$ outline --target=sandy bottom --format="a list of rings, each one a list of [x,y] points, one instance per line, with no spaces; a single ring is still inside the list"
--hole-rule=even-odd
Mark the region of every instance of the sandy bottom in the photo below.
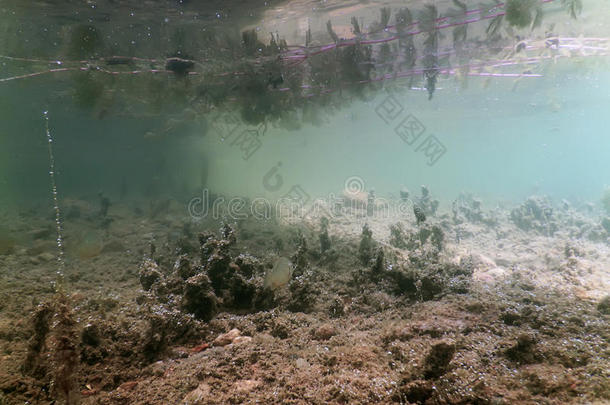
[[[307,218],[304,224],[282,224],[275,221],[244,220],[223,229],[215,222],[190,223],[180,203],[114,204],[104,218],[95,203],[72,199],[65,202],[66,272],[61,294],[55,292],[56,268],[53,222],[32,211],[4,217],[0,237],[0,404],[80,403],[85,404],[228,404],[235,403],[328,404],[412,403],[417,404],[610,404],[610,246],[607,232],[600,228],[600,216],[567,208],[554,212],[552,233],[535,225],[518,227],[509,210],[498,209],[482,218],[467,219],[450,214],[431,215],[418,226],[412,213],[392,218],[366,217],[365,211],[349,210],[333,216],[328,225],[328,244],[320,243],[320,218]],[[274,290],[265,289],[265,278],[280,256],[295,264],[290,276]],[[361,242],[364,222],[373,233],[369,244]],[[437,243],[421,230],[442,231],[442,241]],[[400,221],[402,228],[389,229]]]

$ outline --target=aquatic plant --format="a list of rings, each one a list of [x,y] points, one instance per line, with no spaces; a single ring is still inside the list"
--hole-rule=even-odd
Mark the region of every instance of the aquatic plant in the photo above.
[[[506,3],[506,16],[507,22],[511,25],[519,28],[523,28],[529,26],[536,27],[540,24],[542,16],[542,10],[538,1],[539,0],[508,0]]]
[[[532,196],[527,199],[520,207],[511,210],[510,217],[511,221],[519,228],[526,231],[534,231],[548,236],[552,236],[557,231],[558,227],[553,214],[553,209],[548,199],[540,197]]]
[[[80,393],[77,380],[80,358],[78,348],[79,338],[77,332],[77,324],[73,315],[69,298],[64,294],[60,293],[55,298],[54,307],[54,313],[51,326],[51,342],[50,346],[52,369],[51,391],[60,402],[69,405],[74,405],[80,403]]]
[[[386,265],[384,252],[383,248],[379,247],[376,251],[375,255],[375,259],[373,264],[371,268],[372,276],[373,274],[373,279],[377,279],[381,276],[385,269]]]
[[[372,232],[367,224],[365,224],[362,229],[361,237],[358,252],[359,250],[359,257],[361,264],[365,265],[369,264],[372,258],[374,246],[374,242],[372,236]]]
[[[416,219],[416,222],[418,226],[425,222],[426,220],[426,216],[422,208],[421,209],[418,205],[414,205],[413,207],[413,211]]]
[[[322,217],[320,221],[321,225],[320,224],[321,230],[319,236],[321,250],[321,254],[329,250],[331,246],[331,243],[328,231],[329,222],[327,217]]]
[[[390,225],[390,238],[389,243],[393,246],[400,249],[406,249],[407,245],[405,238],[403,227],[401,223],[399,223]]]
[[[308,251],[308,247],[307,240],[304,234],[299,230],[297,237],[297,250],[295,254],[291,258],[294,265],[293,276],[298,277],[304,273],[309,264],[307,259]]]

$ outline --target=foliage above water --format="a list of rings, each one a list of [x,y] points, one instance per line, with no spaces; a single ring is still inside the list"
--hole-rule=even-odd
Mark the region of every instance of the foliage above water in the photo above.
[[[508,0],[506,4],[506,18],[508,23],[513,26],[520,28],[524,28],[530,26],[539,26],[542,16],[542,10],[538,0]]]
[[[180,25],[165,31],[165,42],[156,55],[140,55],[132,45],[111,40],[103,25],[93,21],[64,28],[59,47],[64,55],[57,55],[59,70],[72,76],[72,99],[80,106],[93,111],[101,118],[111,114],[142,116],[148,114],[187,115],[189,119],[206,118],[212,113],[223,111],[238,111],[240,121],[253,126],[273,124],[288,129],[298,129],[303,123],[320,124],[326,116],[358,99],[365,100],[381,89],[404,91],[410,89],[425,90],[430,100],[436,94],[439,81],[455,77],[464,88],[467,76],[502,76],[501,68],[489,62],[498,49],[516,47],[514,29],[539,27],[542,21],[544,4],[538,0],[509,0],[504,4],[493,4],[470,10],[461,0],[453,0],[451,8],[442,9],[429,3],[417,9],[383,7],[375,20],[366,25],[355,17],[351,18],[351,36],[345,38],[329,20],[325,32],[313,33],[308,29],[304,34],[304,45],[290,45],[277,34],[248,29],[239,32],[195,25]],[[581,0],[561,0],[562,7],[575,18],[582,9]],[[477,23],[485,24],[490,19],[484,39],[476,31]],[[532,70],[531,64],[520,67],[516,65],[508,75]],[[504,57],[509,61],[524,48],[518,48]],[[113,35],[122,29],[113,26]],[[451,30],[451,35],[445,35],[446,28]]]

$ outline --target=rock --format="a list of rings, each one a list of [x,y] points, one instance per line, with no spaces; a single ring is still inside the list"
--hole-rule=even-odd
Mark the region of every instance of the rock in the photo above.
[[[190,261],[187,255],[183,254],[178,257],[175,262],[173,270],[177,276],[185,280],[196,275],[199,269],[196,267],[191,265]]]
[[[182,404],[185,405],[200,405],[204,404],[208,402],[210,398],[211,388],[207,383],[200,383],[198,387],[192,391],[187,394],[183,399]]]
[[[57,247],[56,243],[49,241],[37,241],[27,250],[27,254],[31,256],[35,256],[45,252],[49,252],[53,251],[58,248]]]
[[[200,273],[188,279],[184,286],[184,294],[182,300],[182,307],[199,319],[207,321],[211,320],[217,314],[218,299],[214,293],[211,282],[207,275],[204,273]]]
[[[507,358],[520,364],[529,364],[537,362],[540,356],[536,348],[536,339],[534,336],[527,333],[523,333],[517,337],[517,343],[504,351]]]
[[[191,347],[191,352],[194,353],[198,353],[205,350],[209,348],[209,344],[205,343],[202,343],[198,345],[192,348]]]
[[[296,361],[296,367],[299,369],[304,370],[308,368],[310,366],[306,359],[300,358],[298,358]]]
[[[140,266],[139,277],[140,282],[142,286],[145,291],[149,291],[154,283],[161,279],[162,275],[158,267],[157,263],[150,259],[146,259]]]
[[[257,380],[242,380],[237,382],[236,382],[234,387],[237,392],[246,393],[244,392],[249,392],[255,389],[261,385],[261,382]]]
[[[118,387],[118,390],[122,390],[127,391],[133,390],[138,384],[138,382],[136,381],[129,381],[122,384]]]
[[[54,254],[47,252],[43,252],[45,253],[42,253],[37,256],[39,260],[43,262],[47,262],[51,261],[55,259],[55,255],[52,255]]]
[[[531,196],[521,206],[512,210],[510,216],[511,221],[519,228],[525,231],[534,231],[546,236],[551,236],[557,231],[558,227],[553,214],[553,209],[548,199],[546,198]]]
[[[606,295],[598,304],[597,307],[598,311],[605,315],[610,315],[610,295]]]
[[[248,336],[238,336],[233,340],[233,344],[237,345],[238,344],[246,344],[252,341],[252,337]]]
[[[234,342],[235,339],[241,336],[241,332],[239,329],[235,328],[224,334],[219,335],[213,342],[214,347],[215,346],[225,346],[230,344]]]
[[[449,364],[454,356],[456,349],[454,342],[441,342],[432,346],[430,351],[423,362],[425,363],[424,370],[424,377],[427,379],[434,379],[443,375],[448,369]]]
[[[33,239],[46,239],[50,238],[53,232],[53,229],[49,227],[50,228],[45,228],[37,229],[30,231],[29,234],[32,238]]]
[[[421,380],[417,380],[406,383],[400,390],[402,394],[410,403],[423,404],[430,398],[431,398],[434,393],[435,388],[431,381]]]
[[[81,332],[81,341],[85,344],[90,346],[94,346],[94,347],[99,345],[101,341],[100,334],[98,327],[94,324],[88,323]]]
[[[337,331],[335,327],[333,325],[329,324],[323,324],[314,331],[313,336],[316,340],[327,340],[336,335],[337,335]]]

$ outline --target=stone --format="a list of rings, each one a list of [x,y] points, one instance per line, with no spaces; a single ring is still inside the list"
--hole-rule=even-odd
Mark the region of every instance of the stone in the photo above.
[[[210,398],[211,388],[207,383],[200,383],[198,387],[192,391],[187,394],[183,399],[182,404],[185,405],[200,405],[204,404],[208,402]]]
[[[336,335],[337,335],[337,331],[335,327],[333,325],[326,323],[328,324],[324,324],[317,328],[314,332],[313,337],[318,340],[328,340],[332,337]]]
[[[154,283],[158,281],[162,278],[162,274],[159,269],[157,263],[152,260],[148,259],[141,264],[139,274],[139,279],[142,286],[145,291],[149,291]]]
[[[39,260],[43,262],[47,262],[51,261],[55,259],[55,255],[49,252],[45,252],[38,255]]]
[[[215,346],[225,346],[230,344],[234,342],[235,339],[241,336],[241,332],[239,329],[235,328],[224,334],[219,335],[213,342],[214,347]]]

